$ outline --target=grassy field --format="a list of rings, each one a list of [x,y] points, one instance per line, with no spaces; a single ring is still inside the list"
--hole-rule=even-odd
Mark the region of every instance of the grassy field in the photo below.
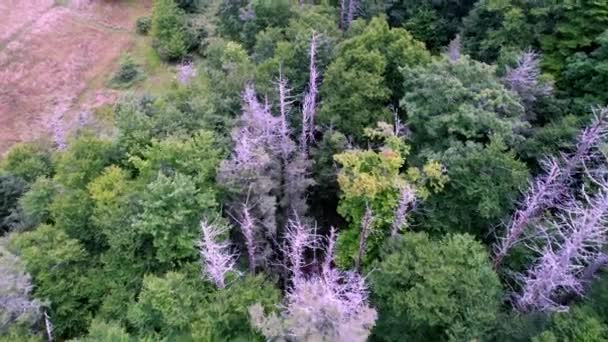
[[[151,0],[114,1],[110,0],[93,1],[89,0],[0,0],[0,155],[14,143],[48,136],[56,141],[65,140],[65,135],[76,125],[81,114],[113,103],[123,90],[109,89],[108,80],[118,67],[119,61],[124,54],[130,53],[148,76],[137,88],[154,91],[173,77],[172,68],[162,63],[150,47],[149,38],[136,35],[134,31],[135,20],[140,16],[151,14]]]

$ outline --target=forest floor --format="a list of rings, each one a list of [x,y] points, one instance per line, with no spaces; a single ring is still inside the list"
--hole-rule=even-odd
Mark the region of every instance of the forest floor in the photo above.
[[[141,42],[148,38],[137,36],[134,31],[135,21],[139,16],[151,14],[151,0],[0,0],[0,156],[15,142],[47,137],[57,142],[65,141],[65,134],[88,112],[95,108],[113,103],[120,92],[107,88],[107,81],[118,67],[120,57],[137,46],[146,46]]]

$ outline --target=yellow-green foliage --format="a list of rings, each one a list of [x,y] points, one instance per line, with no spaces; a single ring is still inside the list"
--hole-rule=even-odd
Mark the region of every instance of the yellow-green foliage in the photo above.
[[[372,260],[377,253],[377,248],[389,231],[390,226],[394,218],[394,210],[397,204],[400,191],[406,185],[413,187],[417,197],[422,200],[428,197],[430,193],[440,191],[443,187],[447,180],[442,167],[437,161],[430,161],[420,169],[413,167],[408,168],[406,173],[400,172],[405,166],[405,159],[409,153],[409,148],[400,137],[394,135],[391,124],[379,123],[377,129],[366,129],[367,136],[372,139],[381,141],[382,146],[376,149],[352,149],[334,156],[335,161],[341,166],[337,179],[340,187],[340,200],[338,211],[349,223],[349,228],[342,231],[338,239],[338,264],[345,267],[351,264],[358,248],[358,238],[361,220],[367,206],[371,208],[374,214],[372,234],[366,252],[368,260]]]

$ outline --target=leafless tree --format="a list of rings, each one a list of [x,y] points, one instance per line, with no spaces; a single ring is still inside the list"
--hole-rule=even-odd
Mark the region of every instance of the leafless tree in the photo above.
[[[317,104],[316,101],[318,90],[318,75],[315,58],[317,46],[317,35],[313,32],[312,34],[309,51],[310,62],[309,67],[309,79],[307,92],[305,94],[302,109],[302,129],[300,139],[300,147],[303,152],[307,153],[309,142],[311,142],[314,137],[316,108]]]
[[[550,95],[553,89],[551,85],[540,80],[541,72],[539,64],[540,56],[532,50],[525,50],[518,56],[515,68],[507,67],[506,74],[503,81],[508,88],[518,93],[526,105],[532,104],[536,102],[537,98]]]
[[[583,130],[578,136],[574,153],[568,154],[561,154],[559,158],[550,158],[545,161],[543,166],[544,172],[531,182],[530,186],[519,206],[510,220],[507,226],[504,237],[500,238],[494,248],[494,262],[495,269],[499,266],[512,247],[523,241],[525,228],[539,218],[546,209],[557,207],[564,197],[568,194],[572,179],[583,164],[598,157],[597,147],[604,139],[608,131],[608,125],[606,121],[608,114],[608,107],[594,109],[594,118],[591,124]]]
[[[291,273],[300,280],[293,280],[286,294],[285,308],[279,318],[275,313],[267,317],[259,305],[252,306],[249,311],[253,325],[269,339],[286,337],[298,341],[365,341],[369,335],[377,317],[377,313],[368,303],[368,292],[364,278],[355,272],[342,272],[331,267],[336,236],[335,229],[331,228],[325,251],[325,257],[320,274],[312,274],[305,276],[297,269],[293,269]],[[295,241],[290,249],[290,253],[302,252],[306,249],[318,248],[319,243],[318,237],[310,233],[310,228],[302,227],[301,223],[294,222],[295,226],[289,227],[292,232],[289,238],[295,237]],[[291,263],[292,267],[302,265],[303,256],[290,255],[290,259],[295,259]]]
[[[302,269],[307,263],[305,259],[305,252],[309,249],[317,248],[316,244],[318,240],[312,229],[307,225],[301,221],[298,215],[294,213],[293,218],[289,220],[287,229],[284,236],[285,246],[282,250],[286,260],[285,265],[290,271],[293,288],[296,288],[301,285],[304,280]]]
[[[245,243],[248,255],[249,263],[249,270],[252,274],[255,273],[256,261],[256,250],[257,250],[255,237],[256,227],[254,221],[255,220],[251,214],[250,209],[247,203],[244,203],[242,206],[241,217],[239,222],[239,226],[242,233],[245,239]]]
[[[593,195],[589,194],[586,188],[582,188],[582,201],[572,200],[558,217],[542,230],[543,241],[540,248],[528,243],[532,249],[537,251],[541,256],[534,266],[521,276],[522,284],[522,290],[516,299],[516,307],[522,311],[548,311],[563,310],[567,307],[559,302],[560,295],[571,293],[582,295],[584,290],[583,276],[586,267],[594,262],[602,255],[601,251],[607,240],[606,234],[608,230],[608,182],[602,180],[597,182],[600,189]]]
[[[413,190],[410,185],[406,185],[401,188],[398,202],[397,206],[395,210],[395,217],[391,227],[391,236],[396,236],[406,224],[407,217],[407,213],[411,210],[416,200],[415,194]]]
[[[460,34],[457,34],[453,40],[451,40],[448,46],[447,51],[447,55],[450,62],[453,63],[457,62],[460,59],[461,55],[461,39]]]
[[[235,272],[235,262],[237,254],[231,252],[232,246],[228,241],[221,241],[222,236],[228,233],[228,228],[220,225],[207,222],[204,220],[200,222],[201,232],[201,238],[199,242],[199,248],[201,259],[203,276],[214,283],[220,289],[225,287],[225,278],[228,273]]]
[[[373,229],[373,220],[374,222],[373,212],[369,205],[367,205],[364,215],[361,222],[361,231],[359,237],[359,245],[357,257],[355,261],[355,270],[360,273],[362,259],[365,253],[367,239],[368,239],[372,229]]]
[[[51,320],[46,311],[44,311],[44,320],[47,337],[47,341],[49,342],[53,342],[54,340],[53,329],[53,325]]]

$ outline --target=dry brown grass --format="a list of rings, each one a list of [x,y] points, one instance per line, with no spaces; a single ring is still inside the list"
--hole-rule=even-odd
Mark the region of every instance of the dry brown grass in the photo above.
[[[64,133],[74,125],[81,107],[88,107],[92,104],[102,105],[116,98],[113,94],[103,89],[103,82],[96,82],[101,75],[109,75],[121,54],[129,48],[133,40],[133,23],[137,17],[148,12],[150,1],[107,1],[74,0],[64,6],[54,5],[54,0],[2,0],[0,4],[0,155],[15,142],[51,135],[57,140],[63,139]]]

